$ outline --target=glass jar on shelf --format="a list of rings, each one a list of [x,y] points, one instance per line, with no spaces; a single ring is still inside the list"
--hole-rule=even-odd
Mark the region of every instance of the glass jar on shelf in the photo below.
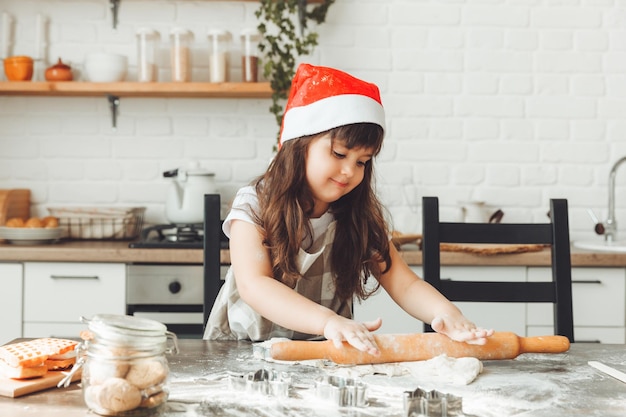
[[[156,53],[156,46],[158,38],[158,33],[152,29],[144,27],[145,28],[139,28],[136,33],[137,41],[137,81],[142,82],[153,82],[157,80]]]
[[[258,82],[258,45],[261,38],[259,33],[254,29],[245,29],[240,33],[241,41],[242,67],[242,82]]]
[[[170,33],[171,49],[171,73],[173,82],[187,82],[191,80],[190,46],[192,35],[189,30],[182,28],[173,28]]]
[[[228,57],[229,53],[231,36],[230,32],[220,29],[215,29],[208,32],[210,53],[209,58],[209,80],[214,83],[225,82],[229,80],[229,61]]]

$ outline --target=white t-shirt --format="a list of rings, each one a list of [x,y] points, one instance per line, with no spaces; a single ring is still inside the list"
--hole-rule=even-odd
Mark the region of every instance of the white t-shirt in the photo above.
[[[230,238],[230,230],[233,220],[242,220],[255,225],[252,213],[258,211],[259,205],[258,200],[254,186],[247,186],[240,189],[237,193],[233,201],[231,209],[223,224],[223,230],[226,236]],[[320,217],[310,219],[313,235],[313,241],[323,233],[334,219],[334,216],[329,212],[327,212]],[[309,238],[303,242],[302,247],[304,248],[310,244]]]

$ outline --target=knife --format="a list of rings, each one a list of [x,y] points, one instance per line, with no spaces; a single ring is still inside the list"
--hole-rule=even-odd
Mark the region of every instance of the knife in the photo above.
[[[597,361],[589,361],[588,364],[589,365],[612,377],[617,379],[622,382],[626,383],[626,373],[624,373]]]

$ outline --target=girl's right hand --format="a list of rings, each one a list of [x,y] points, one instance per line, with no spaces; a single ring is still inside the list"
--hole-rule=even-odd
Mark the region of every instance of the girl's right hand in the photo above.
[[[374,355],[379,355],[380,353],[375,340],[371,332],[376,330],[382,326],[382,319],[378,318],[376,320],[368,322],[359,322],[337,315],[335,315],[328,320],[324,327],[324,337],[329,340],[332,340],[336,348],[340,349],[343,345],[343,341],[347,342],[358,350]]]

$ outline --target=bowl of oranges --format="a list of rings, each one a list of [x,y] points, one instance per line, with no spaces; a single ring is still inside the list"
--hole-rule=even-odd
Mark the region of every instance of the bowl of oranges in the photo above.
[[[11,218],[6,221],[4,226],[0,227],[0,239],[4,239],[7,243],[23,245],[35,245],[51,243],[59,239],[62,235],[63,229],[59,227],[59,219],[53,216],[48,216],[43,218],[35,217],[31,217],[27,219],[17,217]]]

